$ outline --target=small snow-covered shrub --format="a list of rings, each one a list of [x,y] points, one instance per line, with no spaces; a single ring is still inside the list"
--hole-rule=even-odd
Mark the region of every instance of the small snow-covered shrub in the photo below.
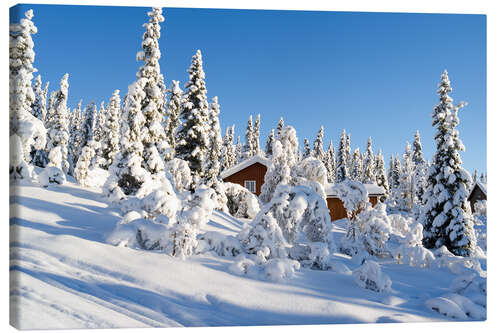
[[[486,200],[483,200],[475,202],[474,207],[474,211],[475,211],[474,215],[479,216],[487,216],[487,202]]]
[[[169,240],[169,231],[167,225],[154,222],[150,220],[137,217],[141,215],[136,212],[131,212],[124,217],[116,226],[112,233],[107,237],[107,242],[113,245],[138,249],[151,250],[163,250],[168,246]]]
[[[240,255],[243,251],[241,244],[237,238],[233,236],[227,236],[215,231],[211,231],[203,234],[198,238],[197,252],[204,253],[210,251],[214,251],[217,255],[222,256],[232,256],[234,257]]]
[[[392,233],[397,235],[400,236],[405,237],[410,230],[410,225],[414,223],[414,222],[413,218],[405,216],[401,214],[391,214],[389,215],[388,215],[390,220],[392,229]]]
[[[438,297],[430,299],[425,302],[425,306],[430,309],[442,314],[448,317],[455,319],[463,320],[467,320],[468,318],[467,316],[461,308],[461,307],[451,300],[445,297]]]
[[[392,231],[390,218],[386,215],[386,205],[383,203],[379,203],[374,207],[368,206],[358,214],[359,232],[359,240],[367,252],[371,255],[379,256],[383,254],[387,251],[386,247],[386,243],[388,240]]]
[[[423,231],[423,226],[419,223],[415,223],[411,229],[406,235],[402,241],[400,246],[393,252],[393,256],[399,264],[406,264],[412,266],[424,268],[429,267],[435,259],[433,253],[422,245]]]
[[[241,258],[229,267],[229,271],[238,275],[246,275],[250,277],[265,280],[270,280],[275,282],[279,282],[293,277],[295,272],[300,269],[300,263],[295,260],[284,258],[274,258],[269,260],[265,260],[266,254],[259,251],[256,255],[252,255],[242,256]]]
[[[466,257],[456,256],[449,251],[445,246],[443,246],[433,252],[436,259],[436,265],[439,267],[446,267],[453,273],[459,275],[472,274],[476,274],[485,275],[485,272],[483,271],[479,262],[476,258],[472,257]]]
[[[60,185],[64,183],[66,179],[65,175],[61,169],[54,166],[47,166],[38,176],[38,181],[42,186],[46,187],[50,184],[56,184]]]
[[[273,197],[270,202],[266,204],[249,226],[245,228],[238,236],[248,253],[254,253],[267,247],[272,258],[276,257],[281,258],[287,257],[288,248],[304,242],[309,243],[321,242],[326,243],[333,249],[334,245],[329,236],[331,225],[330,215],[325,200],[310,188],[299,186],[279,185],[276,189]]]
[[[370,260],[367,260],[359,267],[352,272],[353,277],[356,283],[359,287],[372,290],[378,292],[382,292],[389,289],[391,286],[392,282],[387,274],[383,273],[378,263]]]
[[[270,212],[265,213],[262,210],[250,224],[245,224],[242,231],[238,234],[238,238],[247,253],[256,254],[261,251],[268,254],[267,257],[278,257],[283,258],[287,257],[287,253],[286,249],[288,245],[284,237],[281,229],[277,221]]]
[[[180,193],[185,190],[189,189],[192,183],[192,178],[191,173],[188,162],[178,158],[175,158],[165,163],[165,170],[169,179],[177,192]]]
[[[153,219],[160,215],[166,216],[171,220],[175,221],[175,217],[178,210],[180,210],[180,206],[181,204],[175,193],[164,190],[155,190],[147,196],[140,200],[140,208],[148,213],[149,218]]]
[[[230,183],[225,183],[225,192],[227,199],[227,206],[230,214],[235,217],[246,218],[254,219],[260,209],[259,203],[257,197],[246,188],[238,184]]]
[[[485,308],[486,308],[486,301],[487,289],[486,278],[482,277],[477,274],[466,274],[458,277],[453,280],[451,284],[450,289],[454,292],[469,298],[473,302]]]

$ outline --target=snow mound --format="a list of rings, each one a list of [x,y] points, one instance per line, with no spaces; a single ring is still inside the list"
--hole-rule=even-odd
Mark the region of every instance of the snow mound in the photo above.
[[[66,180],[65,174],[63,172],[60,168],[53,166],[47,166],[38,176],[38,182],[44,187],[46,187],[50,184],[55,184],[62,185]]]
[[[235,217],[246,218],[254,219],[260,210],[259,202],[257,197],[244,187],[238,184],[228,183],[224,183],[225,190],[225,194],[227,198],[227,206],[230,214]]]

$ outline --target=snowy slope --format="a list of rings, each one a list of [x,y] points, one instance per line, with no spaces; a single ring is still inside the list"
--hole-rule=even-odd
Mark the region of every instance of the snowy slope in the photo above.
[[[449,319],[425,307],[426,299],[440,296],[448,290],[451,279],[456,277],[446,269],[425,270],[396,264],[382,264],[383,270],[393,279],[392,292],[379,293],[359,288],[351,276],[330,271],[313,271],[305,269],[298,271],[293,279],[280,283],[252,279],[230,273],[228,268],[236,259],[231,257],[219,257],[210,253],[191,257],[184,261],[160,253],[141,251],[109,245],[104,241],[119,219],[118,212],[108,208],[97,190],[85,189],[73,183],[46,189],[33,185],[16,186],[11,197],[11,299],[12,303],[11,322],[21,329],[54,328],[93,328],[163,326],[204,326],[390,322],[441,320]],[[241,228],[242,222],[222,213],[214,213],[211,221],[204,229],[234,236]],[[337,259],[351,269],[357,268],[351,260],[339,254]]]

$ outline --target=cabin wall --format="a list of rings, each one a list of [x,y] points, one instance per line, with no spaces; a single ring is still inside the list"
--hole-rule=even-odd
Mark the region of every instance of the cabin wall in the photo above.
[[[345,218],[347,217],[347,213],[345,207],[344,209],[343,203],[339,198],[333,197],[329,197],[331,198],[327,198],[327,205],[329,209],[330,213],[331,220],[334,221]],[[373,207],[375,205],[378,203],[378,196],[369,196],[369,201]]]
[[[260,195],[262,186],[264,182],[264,177],[267,170],[266,166],[260,163],[256,163],[251,165],[244,169],[243,169],[236,173],[223,179],[224,182],[229,182],[238,184],[244,187],[244,181],[246,180],[250,181],[251,180],[256,180],[256,196]]]
[[[471,208],[473,213],[475,212],[474,206],[477,201],[479,201],[486,200],[486,196],[484,194],[479,188],[478,186],[475,186],[471,194],[470,195],[468,200],[469,200]]]

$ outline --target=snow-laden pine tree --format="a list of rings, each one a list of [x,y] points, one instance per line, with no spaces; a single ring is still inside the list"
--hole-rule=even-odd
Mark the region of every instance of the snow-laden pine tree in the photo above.
[[[477,169],[475,169],[473,175],[472,180],[474,184],[478,182],[479,178]]]
[[[84,110],[83,118],[81,126],[81,136],[80,147],[82,148],[87,145],[90,141],[94,140],[94,128],[96,123],[95,119],[97,114],[97,108],[95,102],[91,101],[87,106],[85,112]]]
[[[324,158],[323,143],[324,132],[324,128],[325,127],[321,126],[317,134],[317,136],[313,144],[313,147],[311,152],[311,156],[316,158],[323,162]]]
[[[408,141],[402,158],[401,175],[399,181],[399,200],[398,205],[400,209],[406,211],[410,211],[413,207],[415,203],[415,192],[414,173],[415,169],[413,161],[411,147]]]
[[[485,173],[481,173],[480,180],[482,183],[487,183],[487,174]]]
[[[388,171],[387,176],[388,179],[389,193],[391,193],[394,187],[393,184],[393,177],[392,177],[394,170],[394,157],[392,153],[390,157],[390,162]]]
[[[335,182],[335,151],[334,149],[332,140],[331,139],[327,150],[325,154],[324,155],[324,160],[323,162],[327,171],[327,180],[330,184]]]
[[[151,175],[142,166],[142,162],[143,146],[141,138],[141,131],[145,123],[145,119],[141,109],[141,102],[145,94],[143,90],[143,86],[144,80],[137,80],[129,86],[127,94],[124,101],[123,112],[121,118],[121,129],[120,150],[109,169],[110,174],[104,186],[104,193],[112,200],[119,200],[128,195],[135,195]]]
[[[364,153],[363,160],[363,175],[362,182],[366,184],[369,183],[375,183],[375,168],[374,157],[372,145],[372,141],[371,137],[369,137],[367,143],[366,152]]]
[[[68,90],[68,76],[67,72],[60,81],[60,88],[54,96],[54,101],[49,112],[51,114],[51,118],[47,128],[48,129],[47,150],[48,153],[57,147],[60,147],[62,161],[61,162],[62,171],[66,174],[69,170],[68,153],[69,131],[69,110],[67,106]]]
[[[436,143],[436,151],[433,157],[432,164],[428,170],[427,189],[423,197],[424,204],[419,220],[424,227],[423,245],[428,248],[438,248],[445,245],[454,255],[469,256],[475,251],[476,239],[473,227],[474,223],[467,198],[469,190],[468,185],[471,181],[470,176],[466,170],[462,168],[462,163],[459,152],[466,150],[459,137],[459,132],[456,128],[459,123],[458,111],[464,106],[464,102],[454,106],[453,100],[449,95],[452,90],[446,69],[441,76],[441,80],[438,86],[439,103],[435,106],[432,116],[432,125],[436,127],[435,139]]]
[[[267,170],[264,179],[264,183],[262,187],[262,191],[259,197],[260,201],[265,204],[271,201],[278,184],[289,184],[291,177],[291,169],[297,162],[298,143],[295,129],[291,126],[286,126],[281,131],[281,133],[278,137],[273,146],[272,165]]]
[[[225,170],[235,165],[236,163],[235,147],[233,143],[234,139],[234,124],[230,127],[226,128],[225,136],[224,137],[221,158],[221,170]]]
[[[350,179],[353,180],[361,182],[363,173],[363,163],[361,154],[359,148],[355,148],[352,154],[351,160]]]
[[[235,150],[236,162],[239,163],[243,158],[243,150],[241,142],[240,136],[237,136],[237,142],[236,140]]]
[[[387,177],[385,166],[384,157],[380,148],[378,152],[378,153],[375,157],[375,175],[376,185],[377,185],[383,188],[385,193],[384,198],[388,195],[389,191],[389,187]]]
[[[310,147],[309,140],[306,138],[304,138],[303,144],[302,159],[306,159],[306,158],[310,157],[311,153],[311,149]]]
[[[401,163],[399,158],[399,154],[396,154],[395,159],[394,157],[392,171],[389,177],[391,184],[391,198],[393,202],[397,204],[397,203],[401,201],[400,181],[402,172],[402,168]]]
[[[181,123],[179,119],[179,115],[181,110],[182,95],[183,93],[179,86],[179,81],[173,80],[171,85],[167,92],[168,98],[167,112],[167,116],[165,128],[166,142],[170,149],[169,150],[165,157],[166,160],[170,160],[174,158],[175,152],[176,142],[177,144],[176,132],[179,127]]]
[[[348,172],[347,177],[348,178],[349,178],[352,161],[351,146],[351,136],[349,132],[346,136],[346,163]]]
[[[42,88],[42,82],[41,77],[42,76],[38,75],[35,80],[33,87],[34,94],[35,98],[33,103],[31,113],[32,111],[33,116],[40,120],[43,124],[46,116],[47,110],[46,92]],[[45,167],[48,160],[48,156],[43,146],[43,149],[32,149],[31,154],[31,160],[34,165],[41,167]]]
[[[243,147],[243,152],[244,158],[249,158],[253,156],[254,154],[254,137],[253,124],[252,115],[250,115],[247,124],[247,126],[245,134],[245,143]]]
[[[81,137],[80,128],[81,126],[80,121],[80,117],[79,113],[81,110],[81,104],[82,102],[81,99],[78,105],[78,108],[73,109],[70,116],[70,122],[69,126],[70,130],[69,129],[70,136],[68,144],[68,161],[70,165],[69,170],[69,175],[74,175],[74,171],[78,158],[80,154],[80,141]]]
[[[220,107],[217,96],[214,96],[210,104],[209,113],[209,119],[208,123],[210,136],[209,140],[210,142],[205,167],[206,172],[204,182],[207,186],[215,189],[215,186],[220,182],[219,177],[221,169],[220,160],[222,148],[222,142],[220,125],[219,121]]]
[[[31,35],[36,33],[37,29],[32,21],[33,15],[33,10],[28,10],[25,14],[25,18],[22,18],[19,23],[10,24],[9,29],[9,130],[11,149],[23,149],[17,153],[17,158],[10,158],[10,174],[20,176],[15,178],[21,178],[30,177],[31,173],[27,164],[31,159],[30,151],[44,149],[46,142],[46,131],[41,120],[33,116],[31,111],[35,98],[31,83],[34,74],[31,74],[37,70],[33,67],[34,58],[35,54],[33,50],[34,45]]]
[[[337,155],[335,177],[335,182],[340,183],[344,181],[349,176],[349,172],[347,164],[348,160],[347,143],[346,133],[345,128],[341,134]]]
[[[118,153],[120,149],[120,142],[121,136],[120,127],[121,107],[120,105],[121,101],[119,93],[119,90],[115,90],[108,103],[105,122],[103,127],[105,135],[103,137],[101,143],[102,157],[104,161],[102,165],[103,169],[108,169],[112,164],[115,157]]]
[[[100,105],[99,109],[96,115],[94,133],[94,140],[97,142],[101,142],[104,134],[104,127],[106,116],[106,111],[104,103],[104,101],[102,101]]]
[[[253,130],[253,155],[259,155],[261,154],[260,143],[260,114],[258,114],[255,119]]]
[[[157,175],[163,174],[164,169],[163,158],[158,157],[168,149],[166,146],[166,136],[164,127],[165,107],[165,89],[163,76],[160,71],[159,61],[161,54],[159,47],[160,29],[161,31],[160,23],[164,21],[161,8],[153,8],[147,14],[150,18],[148,22],[143,25],[145,31],[142,37],[142,51],[137,53],[137,60],[143,62],[136,75],[138,81],[142,81],[144,96],[140,101],[141,109],[145,122],[141,135],[144,148],[143,155],[143,167],[152,174]]]
[[[43,90],[42,89],[42,84],[41,75],[38,75],[35,80],[33,85],[34,99],[31,110],[33,116],[42,121],[45,117],[47,111],[46,108],[46,97]]]
[[[414,166],[414,175],[415,197],[415,203],[420,204],[422,203],[422,199],[427,185],[426,181],[427,175],[427,162],[423,156],[422,148],[419,131],[416,131],[413,142],[412,159]]]
[[[275,139],[274,129],[271,129],[271,130],[267,138],[265,148],[265,155],[267,158],[271,158],[272,154],[273,154],[272,149]]]
[[[177,132],[176,157],[183,159],[188,162],[192,174],[194,187],[205,175],[204,164],[208,152],[209,140],[208,112],[209,108],[206,95],[205,76],[203,69],[202,55],[199,49],[192,58],[192,62],[188,71],[189,75],[189,80],[185,86],[185,90],[182,101],[182,106],[180,116],[182,123]]]
[[[275,133],[276,137],[279,137],[282,130],[283,130],[284,126],[284,122],[283,117],[280,117],[279,121],[277,125]]]

